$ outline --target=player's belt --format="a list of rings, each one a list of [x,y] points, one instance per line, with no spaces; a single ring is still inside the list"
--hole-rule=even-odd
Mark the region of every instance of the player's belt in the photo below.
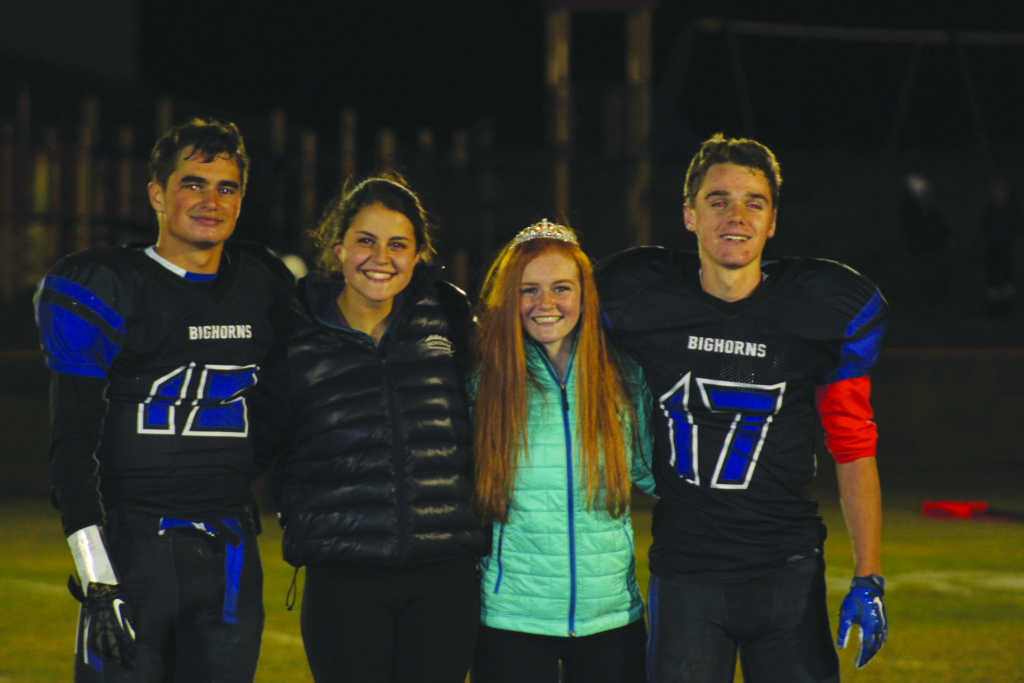
[[[225,592],[222,618],[225,623],[233,624],[237,623],[237,608],[244,555],[244,545],[240,522],[235,518],[228,518],[214,522],[205,523],[166,517],[161,517],[159,527],[159,535],[164,535],[167,530],[186,528],[198,530],[225,543]]]

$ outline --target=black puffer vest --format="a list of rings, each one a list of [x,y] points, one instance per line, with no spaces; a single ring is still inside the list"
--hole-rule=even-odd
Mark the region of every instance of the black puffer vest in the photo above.
[[[471,310],[464,292],[437,278],[441,269],[418,267],[411,284],[402,294],[401,309],[376,347],[368,335],[332,324],[329,306],[339,290],[337,284],[310,277],[300,283],[296,314],[298,321],[288,348],[288,389],[293,428],[290,442],[277,465],[273,489],[284,529],[284,559],[295,566],[372,567],[401,567],[486,553],[490,546],[470,502],[472,488],[471,434],[465,380],[470,357]]]

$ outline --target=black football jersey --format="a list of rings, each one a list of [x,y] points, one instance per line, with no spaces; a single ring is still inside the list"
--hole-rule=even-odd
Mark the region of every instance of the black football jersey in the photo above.
[[[53,371],[51,472],[66,531],[101,522],[103,507],[197,520],[219,519],[238,514],[252,501],[249,480],[253,465],[251,395],[260,380],[260,364],[271,349],[285,342],[292,278],[280,262],[259,245],[228,243],[216,278],[203,282],[190,281],[150,258],[138,246],[88,250],[63,258],[42,281],[36,298],[37,320],[48,364]]]
[[[879,356],[887,318],[887,304],[875,286],[850,268],[827,260],[784,259],[762,263],[765,278],[749,297],[730,303],[704,293],[699,282],[699,257],[694,253],[642,247],[612,257],[601,264],[598,275],[602,306],[615,341],[641,363],[657,404],[652,412],[655,426],[655,475],[659,500],[654,511],[654,538],[649,561],[654,574],[697,580],[740,578],[765,573],[820,552],[825,534],[816,505],[805,490],[816,470],[815,443],[819,418],[814,404],[817,386],[866,375]]]

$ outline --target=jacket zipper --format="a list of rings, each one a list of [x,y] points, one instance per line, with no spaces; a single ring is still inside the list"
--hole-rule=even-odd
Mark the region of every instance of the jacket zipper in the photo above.
[[[409,530],[405,504],[408,493],[405,478],[405,465],[403,453],[406,438],[401,421],[386,353],[383,344],[377,351],[381,354],[380,365],[389,413],[389,421],[392,426],[392,457],[395,474],[394,482],[395,488],[395,505],[397,533],[397,551],[398,557],[404,559],[407,551]]]
[[[440,267],[434,267],[417,285],[417,289],[404,301],[397,317],[388,326],[382,336],[379,344],[375,343],[370,335],[350,328],[339,328],[336,324],[327,323],[314,312],[313,317],[322,325],[335,329],[342,329],[347,333],[362,339],[362,343],[367,344],[379,355],[381,376],[389,412],[388,419],[393,428],[392,456],[395,472],[395,491],[397,547],[397,554],[400,559],[404,559],[410,543],[411,529],[411,521],[404,511],[409,486],[403,475],[405,471],[403,453],[408,437],[402,422],[387,353],[390,339],[397,328],[405,325],[412,311],[423,300],[438,278],[441,271]]]
[[[570,577],[570,599],[568,619],[568,637],[575,637],[575,621],[577,597],[577,576],[575,530],[574,495],[573,441],[569,416],[569,406],[566,383],[558,378],[545,353],[542,350],[541,355],[552,378],[559,387],[562,407],[562,417],[566,451],[567,494]],[[574,354],[566,370],[566,377],[571,376]]]
[[[559,383],[563,406],[563,421],[566,443],[567,500],[568,504],[570,573],[569,637],[575,637],[575,619],[577,596],[577,577],[574,502],[574,471],[572,459],[572,436],[569,418],[569,407],[565,383]]]
[[[388,353],[390,341],[397,328],[406,324],[411,312],[422,300],[427,286],[431,286],[436,277],[428,279],[421,289],[403,303],[398,315],[386,328],[379,343],[374,345],[381,358],[381,370],[386,392],[389,411],[389,422],[392,426],[392,454],[395,473],[397,540],[397,556],[404,561],[411,545],[412,535],[412,522],[406,502],[409,497],[409,485],[405,476],[407,464],[404,457],[408,444],[408,435],[398,404],[396,384],[393,379]]]
[[[501,523],[499,530],[499,538],[497,552],[497,563],[498,571],[493,593],[498,594],[503,575],[502,554],[503,538],[505,525]]]

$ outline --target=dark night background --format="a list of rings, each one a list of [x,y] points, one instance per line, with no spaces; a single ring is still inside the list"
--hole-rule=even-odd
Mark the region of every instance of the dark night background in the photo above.
[[[875,375],[876,404],[885,452],[899,456],[879,459],[885,475],[924,467],[957,472],[964,456],[974,458],[977,482],[1022,483],[1014,427],[1024,409],[1020,380],[1024,331],[1020,302],[996,317],[986,306],[979,226],[993,176],[1001,174],[1018,194],[1024,193],[1024,15],[1017,0],[726,2],[660,0],[653,14],[651,242],[671,246],[692,246],[680,220],[682,178],[695,145],[716,131],[759,138],[778,154],[785,179],[773,253],[826,257],[849,263],[876,281],[890,300],[894,316],[886,354]],[[359,112],[360,174],[373,172],[376,135],[392,127],[401,147],[398,160],[440,221],[442,261],[457,275],[456,247],[472,245],[483,222],[492,221],[495,244],[542,216],[570,221],[595,258],[628,246],[626,198],[631,161],[609,135],[609,102],[621,101],[625,76],[625,20],[622,12],[576,13],[572,20],[573,149],[571,206],[568,217],[552,215],[552,150],[548,143],[543,1],[537,0],[472,0],[261,3],[221,0],[185,5],[118,0],[48,1],[0,9],[0,124],[36,149],[52,126],[62,149],[73,149],[86,95],[99,98],[98,153],[110,156],[122,126],[134,127],[134,156],[143,160],[155,137],[155,103],[161,95],[173,99],[175,123],[193,115],[220,115],[240,122],[255,163],[238,232],[290,250],[309,221],[290,214],[284,233],[266,225],[275,177],[294,195],[301,183],[296,142],[302,130],[317,131],[317,211],[339,190],[339,114],[347,106]],[[37,385],[36,347],[29,303],[33,279],[26,274],[15,297],[0,307],[0,349],[10,350],[0,398],[25,403],[15,389],[30,386],[31,401],[45,402],[45,385]],[[938,263],[929,262],[904,235],[898,212],[903,178],[909,171],[926,175],[951,236]],[[736,32],[694,30],[701,17],[784,26],[787,37]],[[267,151],[269,111],[276,106],[287,110],[289,152],[276,160]],[[422,127],[435,133],[436,172],[427,183],[413,152]],[[469,289],[490,257],[487,244],[471,249],[461,284]],[[469,136],[472,159],[463,170],[453,169],[451,149],[461,131]],[[0,429],[42,442],[46,426],[25,429],[23,421]],[[147,229],[153,229],[142,186],[133,196]],[[832,27],[830,40],[799,33],[799,27]],[[480,155],[480,131],[493,130],[494,146]],[[484,206],[483,170],[493,174],[493,195]],[[839,29],[885,29],[871,39]],[[925,276],[938,274],[939,289]]]
[[[286,103],[292,115],[320,128],[335,126],[338,109],[353,104],[367,120],[404,129],[427,124],[443,134],[487,116],[494,118],[500,139],[509,143],[541,145],[544,137],[544,4],[536,0],[501,1],[445,0],[438,2],[321,2],[298,0],[267,7],[235,0],[211,0],[197,11],[171,12],[157,3],[139,3],[139,77],[152,88],[222,106],[268,107]],[[764,117],[763,127],[784,142],[806,134],[812,141],[841,140],[869,144],[883,140],[910,52],[905,45],[841,43],[812,40],[751,39],[742,47],[750,96]],[[662,0],[654,10],[654,89],[671,75],[667,72],[686,22],[699,17],[837,27],[1009,31],[1022,27],[1020,5],[1012,0],[968,2],[893,0],[886,2],[726,2]],[[706,37],[693,46],[684,82],[689,102],[675,102],[675,120],[702,135],[710,129],[737,127],[733,71],[724,42]],[[572,79],[579,88],[624,81],[625,42],[621,12],[580,12],[572,18]],[[933,49],[917,85],[915,107],[930,109],[918,141],[937,144],[971,136],[957,65],[951,50]],[[1021,50],[989,49],[972,54],[981,90],[998,98],[984,103],[994,131],[1020,120],[1020,101],[1011,85],[1020,78]],[[1001,83],[1007,87],[988,93],[988,86]]]
[[[62,149],[74,147],[85,96],[99,99],[97,153],[112,156],[124,125],[135,130],[133,155],[142,161],[155,136],[156,99],[171,98],[176,122],[193,115],[218,115],[240,122],[255,163],[239,233],[284,250],[298,249],[312,212],[269,227],[274,182],[284,183],[291,202],[312,181],[317,214],[340,187],[339,117],[345,107],[358,112],[359,175],[373,172],[378,134],[392,128],[400,145],[395,163],[408,174],[441,224],[442,257],[469,241],[480,219],[484,163],[496,187],[487,207],[494,240],[475,249],[470,262],[482,266],[494,246],[526,224],[553,213],[552,150],[548,141],[549,95],[545,87],[545,8],[543,0],[339,1],[294,0],[270,6],[241,0],[212,0],[185,8],[130,0],[97,0],[88,6],[63,0],[4,7],[0,24],[0,119],[35,147],[51,126]],[[951,253],[959,253],[946,279],[957,319],[972,319],[983,309],[979,225],[992,178],[1000,174],[1016,192],[1024,191],[1024,20],[1017,0],[866,0],[861,2],[660,0],[652,20],[651,149],[655,165],[650,195],[652,242],[673,246],[691,244],[679,222],[680,186],[686,163],[698,143],[716,131],[755,137],[777,151],[784,173],[779,236],[770,245],[771,252],[842,259],[872,275],[906,314],[921,313],[928,303],[898,216],[903,177],[911,171],[929,176],[938,210],[952,230]],[[632,161],[624,150],[625,14],[620,11],[578,11],[572,15],[571,77],[573,92],[572,190],[569,215],[556,217],[577,227],[595,258],[630,245],[626,202]],[[1018,345],[1017,333],[981,320],[985,334],[947,335],[947,324],[897,338],[907,345]],[[288,151],[276,159],[266,150],[273,107],[287,112]],[[304,131],[315,131],[319,146],[314,181],[301,178],[297,142]],[[424,128],[433,132],[436,154],[428,183],[415,158],[417,137]],[[465,134],[473,157],[461,171],[451,169],[458,135]],[[141,191],[135,197],[138,221],[150,221]],[[708,17],[721,21],[715,31],[696,21]],[[481,152],[484,131],[491,133],[494,145]],[[472,289],[472,272],[460,283]]]

